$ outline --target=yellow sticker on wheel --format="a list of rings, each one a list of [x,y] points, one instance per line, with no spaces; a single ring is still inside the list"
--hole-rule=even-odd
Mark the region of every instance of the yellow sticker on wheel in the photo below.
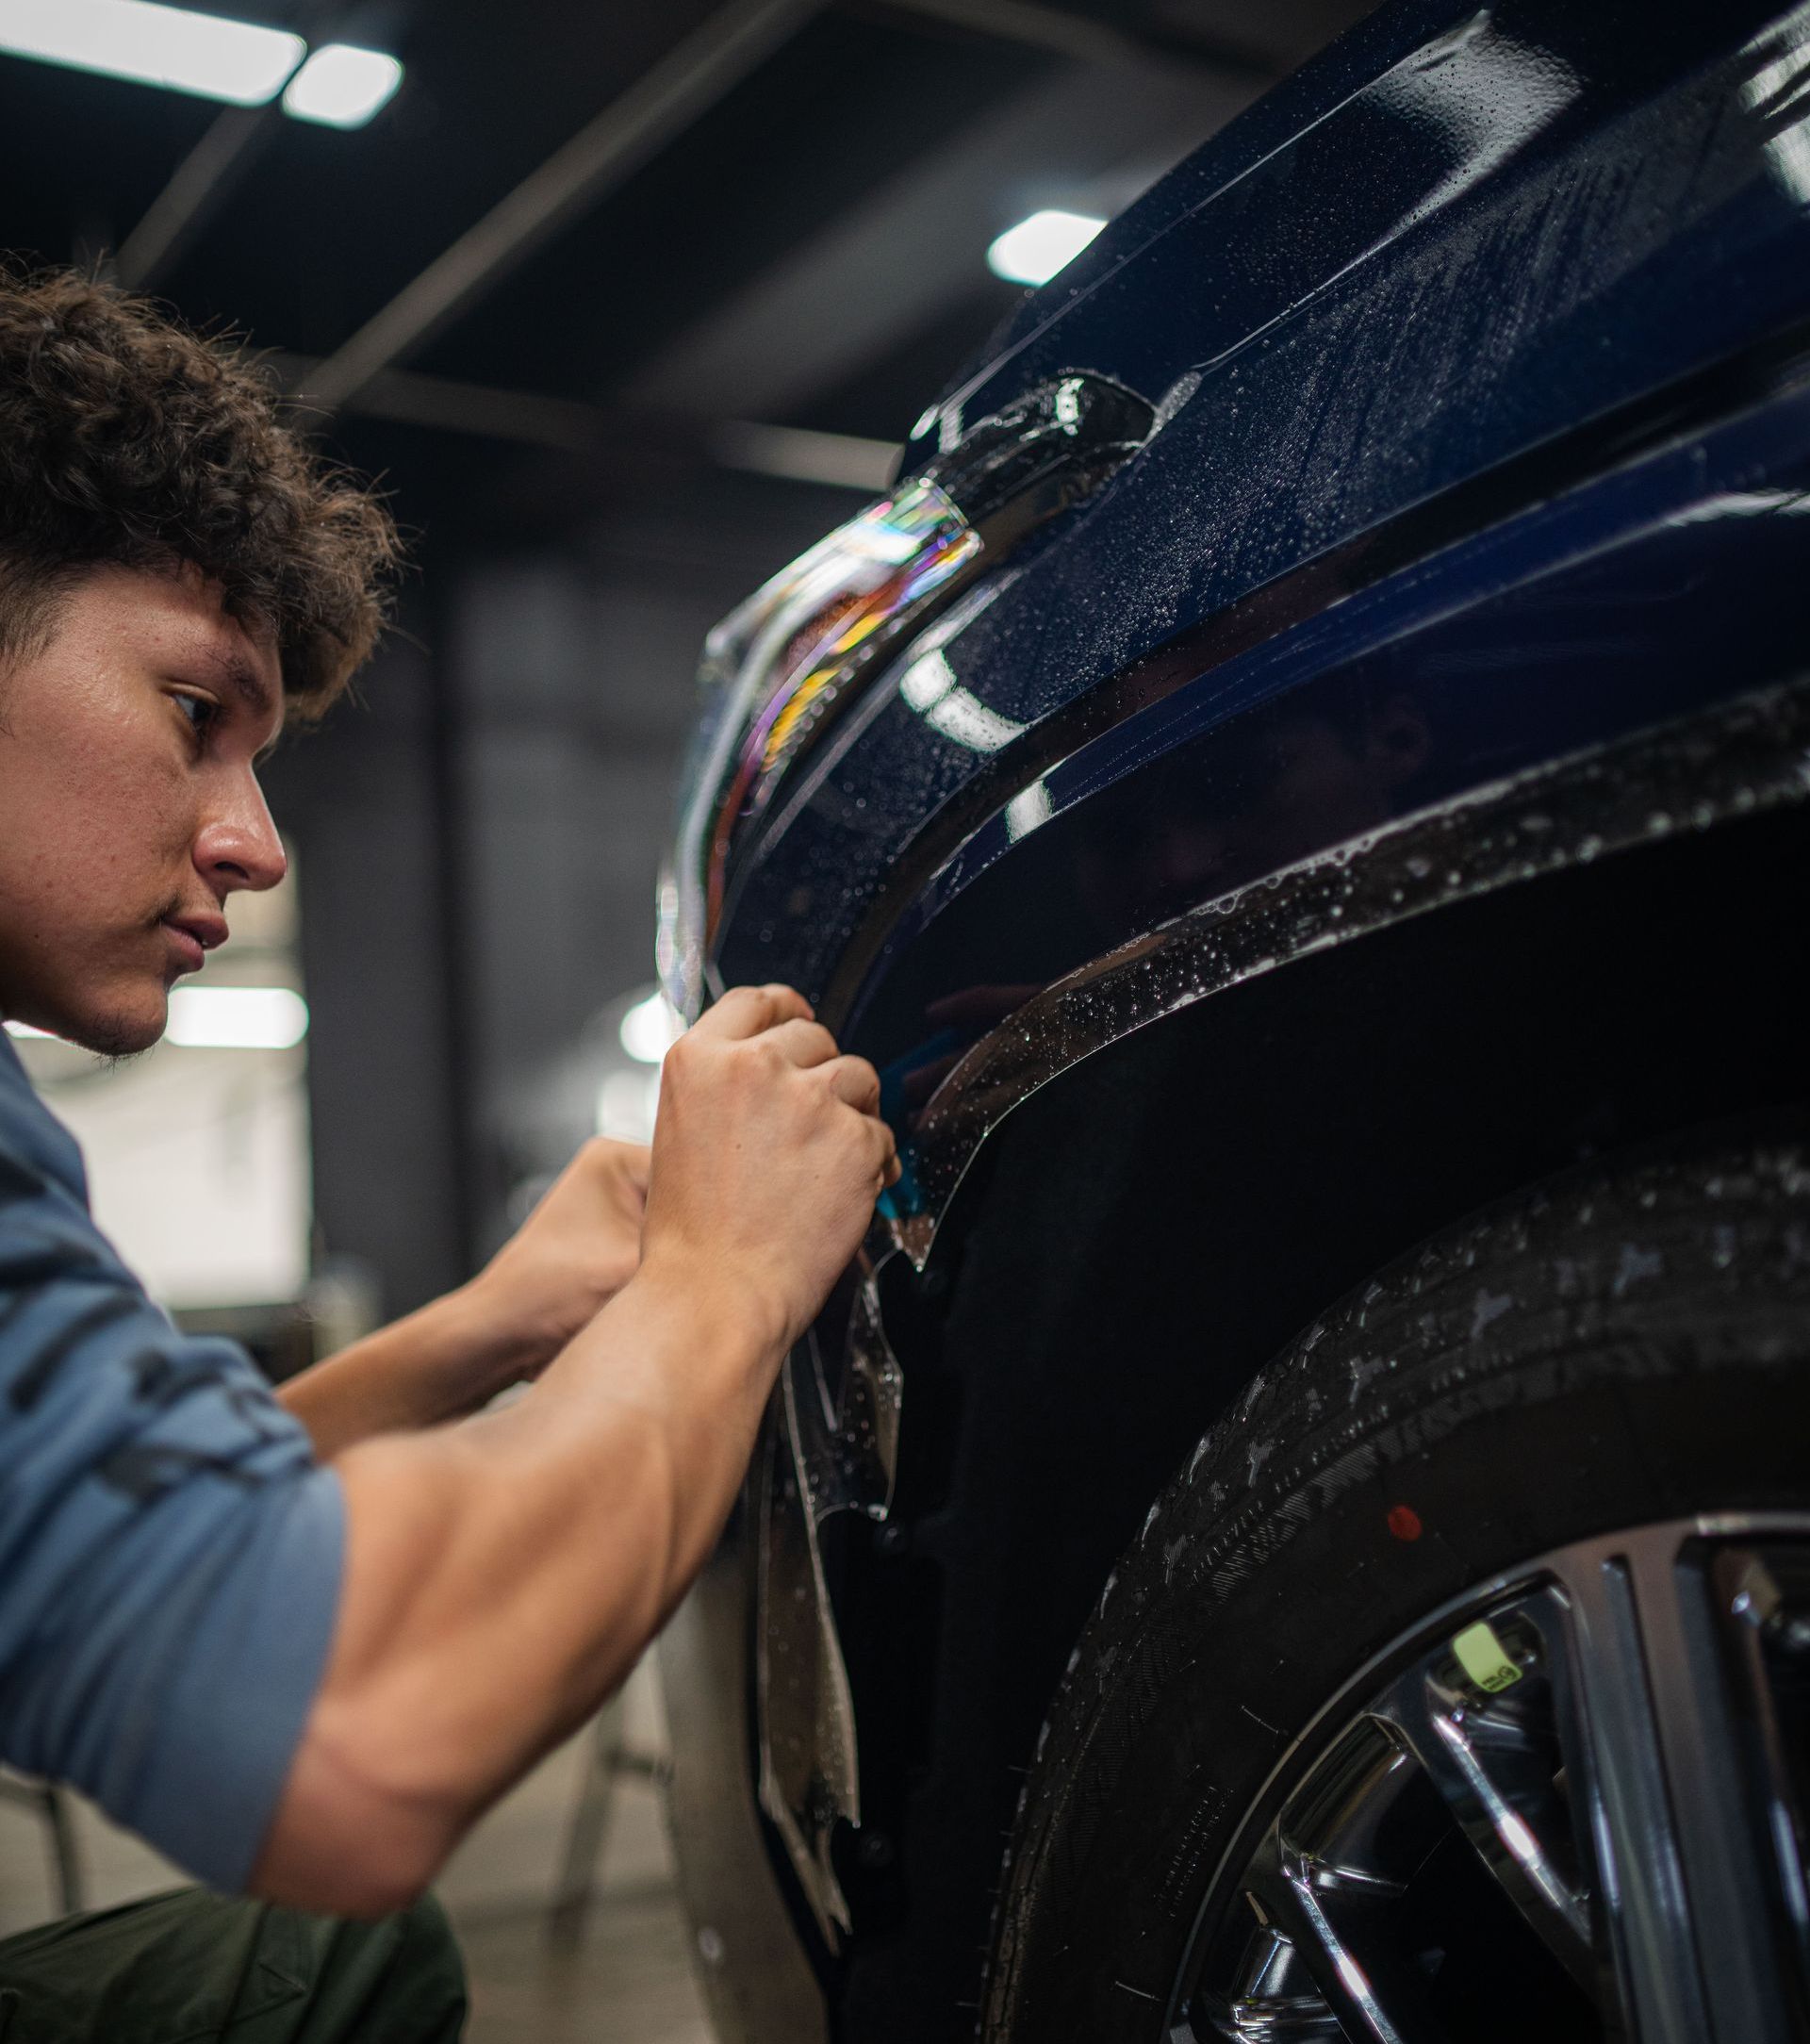
[[[1497,1693],[1522,1679],[1522,1670],[1516,1664],[1498,1635],[1488,1622],[1477,1622],[1454,1638],[1451,1647],[1468,1679],[1488,1693]]]

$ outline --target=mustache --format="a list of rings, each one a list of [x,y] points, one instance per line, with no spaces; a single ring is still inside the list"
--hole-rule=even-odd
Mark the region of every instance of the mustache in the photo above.
[[[169,920],[206,915],[211,918],[218,917],[221,912],[217,904],[210,898],[204,903],[187,902],[180,894],[172,898],[149,916],[145,927],[153,929]]]

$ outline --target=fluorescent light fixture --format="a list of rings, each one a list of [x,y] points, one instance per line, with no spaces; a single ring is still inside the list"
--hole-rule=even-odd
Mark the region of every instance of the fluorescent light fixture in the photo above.
[[[636,1062],[658,1066],[683,1028],[664,992],[656,991],[629,1009],[620,1020],[618,1034],[622,1049]]]
[[[285,1049],[301,1043],[308,1028],[308,1009],[300,995],[284,987],[217,986],[178,988],[171,994],[166,1040],[180,1047]]]
[[[350,130],[366,124],[394,95],[403,72],[398,59],[377,51],[335,42],[317,49],[291,79],[282,98],[283,110],[297,119]]]
[[[178,91],[243,107],[263,105],[274,97],[306,52],[303,38],[278,29],[141,0],[0,0],[0,51]]]
[[[1086,247],[1107,224],[1101,218],[1056,209],[1040,210],[996,239],[987,250],[988,268],[1008,281],[1039,287],[1054,276]]]

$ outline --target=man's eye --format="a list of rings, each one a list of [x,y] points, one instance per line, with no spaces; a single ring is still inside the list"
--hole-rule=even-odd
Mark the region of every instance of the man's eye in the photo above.
[[[205,737],[220,719],[220,706],[208,698],[178,693],[173,698],[197,737]]]

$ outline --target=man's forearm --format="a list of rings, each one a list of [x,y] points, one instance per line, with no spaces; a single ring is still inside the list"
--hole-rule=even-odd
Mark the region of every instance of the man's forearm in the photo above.
[[[648,1169],[646,1149],[600,1138],[584,1145],[521,1228],[476,1278],[449,1294],[292,1379],[279,1393],[282,1402],[306,1426],[323,1460],[375,1434],[420,1429],[475,1411],[505,1387],[542,1369],[633,1274],[638,1261]]]
[[[343,1839],[378,1831],[394,1845],[393,1871],[378,1871],[369,1904],[381,1908],[420,1884],[482,1808],[619,1684],[709,1554],[744,1471],[782,1345],[781,1332],[740,1324],[734,1299],[714,1300],[655,1269],[634,1281],[565,1351],[519,1403],[466,1426],[415,1438],[373,1439],[338,1459],[348,1508],[348,1560],[334,1654],[257,1876],[258,1891],[304,1906],[347,1909],[367,1900],[343,1888]]]
[[[375,1435],[430,1427],[476,1410],[502,1389],[546,1361],[546,1356],[499,1315],[480,1288],[468,1284],[290,1378],[277,1390],[278,1398],[307,1428],[319,1458],[328,1461],[354,1443]]]

